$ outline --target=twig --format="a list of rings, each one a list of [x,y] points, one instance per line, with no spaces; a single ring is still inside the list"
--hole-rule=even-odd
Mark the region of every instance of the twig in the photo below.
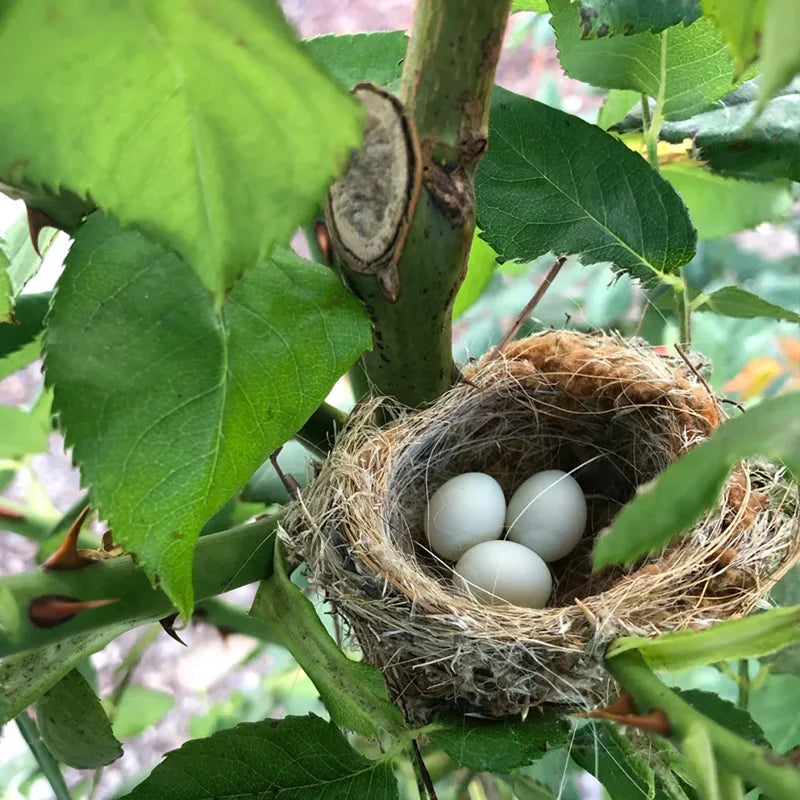
[[[509,343],[518,334],[524,323],[538,304],[567,260],[567,256],[558,256],[554,263],[531,299],[518,316],[513,324],[486,360],[490,361],[498,358]]]
[[[25,710],[14,719],[22,735],[53,791],[56,800],[71,800],[71,797],[57,762],[41,738],[36,724]]]
[[[716,400],[716,397],[711,387],[707,381],[697,368],[693,365],[683,349],[677,342],[674,346],[677,352],[680,357],[706,390],[709,396],[712,400]]]
[[[292,500],[298,500],[300,497],[300,486],[296,479],[290,474],[284,473],[279,464],[278,460],[278,456],[283,448],[278,448],[270,455],[270,460],[276,473],[283,484]]]
[[[430,800],[438,800],[438,798],[433,781],[425,763],[419,747],[417,739],[412,739],[412,752],[427,793]]]

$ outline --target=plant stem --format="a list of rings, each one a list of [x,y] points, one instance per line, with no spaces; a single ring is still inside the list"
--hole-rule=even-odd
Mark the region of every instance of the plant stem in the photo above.
[[[26,711],[15,718],[16,723],[20,732],[27,744],[54,793],[55,800],[71,800],[71,796],[57,763],[47,747],[40,737],[37,725]]]
[[[690,288],[686,278],[685,268],[681,266],[681,277],[683,285],[682,290],[682,295],[680,300],[679,307],[681,314],[681,340],[683,345],[687,347],[691,346],[692,333],[691,322],[691,315],[692,311],[691,306]]]
[[[473,178],[487,141],[489,102],[511,0],[483,0],[467,4],[460,0],[418,0],[402,77],[402,100],[419,136],[423,165],[423,188],[398,265],[400,296],[394,304],[383,297],[374,277],[344,270],[349,285],[362,300],[372,318],[375,331],[375,347],[362,358],[361,364],[374,391],[392,396],[412,408],[434,400],[452,385],[455,373],[452,357],[451,327],[452,303],[464,275],[475,224]]]
[[[744,658],[739,660],[737,681],[738,687],[738,704],[740,708],[747,710],[749,703],[750,684],[749,669],[749,663],[748,659]]]
[[[646,145],[648,161],[654,169],[658,170],[657,141],[653,147],[650,133],[652,124],[649,103],[649,99],[647,95],[641,94],[642,127],[643,135]]]
[[[0,615],[0,657],[46,645],[76,634],[131,621],[141,624],[167,616],[175,610],[169,598],[160,590],[151,586],[147,577],[130,556],[121,556],[69,571],[41,570],[0,579],[0,596],[4,597]],[[257,581],[270,573],[272,568],[274,532],[281,513],[200,538],[195,553],[193,582],[195,598],[199,601],[231,589]],[[31,601],[44,596],[64,597],[84,601],[110,598],[117,601],[104,606],[82,611],[52,627],[39,627],[31,621],[28,612]]]
[[[796,800],[800,795],[800,773],[789,760],[768,751],[743,739],[699,713],[659,680],[636,651],[627,651],[605,661],[605,667],[611,674],[632,696],[640,713],[646,713],[655,708],[662,709],[667,715],[671,730],[671,738],[681,741],[693,725],[702,724],[706,729],[718,762],[726,769],[755,784],[777,800]]]
[[[316,455],[323,459],[328,455],[338,432],[342,430],[346,422],[347,416],[344,412],[324,401],[313,413],[294,437]]]

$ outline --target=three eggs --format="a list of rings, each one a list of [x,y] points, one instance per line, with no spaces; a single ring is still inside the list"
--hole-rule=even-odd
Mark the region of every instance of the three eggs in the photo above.
[[[502,489],[495,479],[484,473],[471,472],[454,477],[441,486],[430,499],[425,522],[426,532],[431,549],[444,560],[457,562],[454,569],[456,581],[478,601],[487,604],[507,603],[536,608],[544,607],[552,589],[552,577],[546,563],[560,559],[574,549],[584,534],[587,515],[586,501],[580,486],[570,474],[557,470],[547,470],[533,475],[518,488],[507,505]],[[505,527],[508,538],[501,539]]]

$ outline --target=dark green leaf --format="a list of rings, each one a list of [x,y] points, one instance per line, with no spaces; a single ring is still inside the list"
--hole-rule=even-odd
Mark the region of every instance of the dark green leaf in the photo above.
[[[167,755],[146,779],[122,800],[217,800],[236,797],[288,800],[389,800],[399,797],[391,764],[381,761],[370,761],[354,750],[333,724],[313,715],[237,725],[231,730],[218,732],[209,738],[191,741]]]
[[[692,258],[695,250],[695,235],[686,208],[671,186],[638,155],[611,136],[573,116],[499,88],[494,93],[490,123],[492,144],[481,164],[476,179],[479,224],[485,238],[503,259],[531,260],[548,251],[579,254],[585,263],[610,262],[644,280],[667,277]]]
[[[699,239],[718,238],[744,229],[751,228],[764,221],[781,221],[791,209],[792,198],[789,180],[779,180],[767,182],[744,181],[717,175],[697,164],[689,163],[664,164],[660,172],[678,192],[687,205]]]
[[[359,137],[358,106],[327,78],[297,44],[275,1],[229,0],[224,5],[193,0],[97,3],[92,0],[72,0],[68,13],[54,13],[50,0],[17,0],[5,3],[0,25],[0,74],[17,76],[3,86],[3,115],[15,123],[0,127],[0,183],[43,195],[42,186],[62,187],[88,199],[82,210],[94,203],[182,256],[220,300],[237,275],[290,236],[299,221],[313,211]],[[72,207],[67,221],[57,200],[50,212],[68,226],[76,224]]]
[[[800,323],[800,314],[773,304],[753,294],[735,286],[729,286],[718,290],[709,295],[704,295],[704,302],[698,306],[698,310],[708,310],[724,316],[747,319],[762,317]]]
[[[408,41],[405,31],[354,34],[356,35],[329,35],[317,37],[304,42],[307,50],[343,88],[349,90],[360,82],[373,82],[393,93],[399,89],[403,61]]]
[[[163,588],[186,617],[192,609],[191,566],[195,540],[204,523],[243,485],[271,451],[291,437],[319,404],[339,376],[371,342],[370,327],[358,304],[329,270],[285,251],[252,267],[229,294],[218,314],[213,299],[186,264],[135,232],[125,231],[109,218],[94,215],[79,229],[58,287],[46,334],[46,374],[55,391],[55,406],[94,504],[114,529],[118,540],[137,556],[150,577],[159,576]]]
[[[762,76],[759,95],[759,109],[763,108],[764,104],[784,86],[800,71],[800,49],[797,45],[797,32],[800,28],[800,4],[795,0],[766,0],[766,4],[761,42],[761,51],[760,64]]]
[[[688,529],[717,499],[728,472],[742,459],[758,455],[783,460],[795,475],[800,475],[800,392],[765,400],[748,412],[723,424],[709,438],[692,449],[650,483],[640,487],[635,498],[619,514],[610,530],[599,537],[595,546],[594,563],[596,569],[610,564],[629,563],[670,541],[674,536]]]
[[[627,35],[649,31],[657,33],[671,26],[681,23],[687,25],[698,19],[702,13],[699,0],[577,0],[578,16],[582,31],[581,38],[590,39],[619,35]]]
[[[258,469],[245,486],[240,495],[241,499],[246,502],[277,503],[283,504],[288,502],[290,498],[284,484],[278,476],[270,459],[267,459]],[[308,478],[309,461],[314,459],[308,450],[295,440],[291,440],[282,447],[279,457],[279,463],[283,472],[294,477],[301,488],[306,485]]]
[[[343,727],[367,736],[377,737],[384,730],[396,732],[403,728],[402,713],[389,700],[382,674],[378,669],[363,662],[352,661],[340,650],[325,628],[313,605],[291,581],[285,570],[285,566],[279,543],[276,544],[273,574],[261,583],[250,613],[269,627],[275,637],[288,649],[316,687],[333,720]]]
[[[112,732],[111,724],[97,697],[83,676],[76,670],[71,670],[43,695],[36,704],[37,721],[42,738],[56,759],[70,766],[82,769],[99,768],[112,762],[122,755],[122,747]]]
[[[765,8],[767,0],[702,0],[703,12],[709,17],[714,20],[728,46],[730,52],[739,74],[757,59],[761,39]]]
[[[685,630],[652,637],[620,637],[611,644],[606,653],[606,658],[611,659],[631,650],[638,650],[652,668],[671,671],[729,660],[769,655],[789,645],[800,642],[800,605],[786,608],[777,608],[740,619],[726,620],[699,631]]]
[[[792,568],[772,589],[770,595],[771,599],[776,603],[783,606],[800,605],[800,565]]]
[[[443,726],[429,733],[432,742],[443,750],[458,764],[477,771],[504,772],[533,763],[548,750],[562,745],[570,738],[569,726],[563,716],[553,711],[536,710],[530,712],[524,723],[518,719],[492,720],[474,717],[461,717],[442,720]]]
[[[757,120],[749,125],[756,106],[754,101],[746,102],[702,112],[686,120],[665,123],[661,130],[660,138],[671,143],[679,143],[690,138],[697,158],[706,162],[711,169],[726,175],[747,177],[800,179],[800,94],[786,94],[771,100]]]
[[[569,0],[549,0],[562,68],[569,76],[597,86],[638,91],[655,98],[663,94],[663,113],[667,119],[681,119],[703,110],[710,103],[734,89],[733,66],[721,35],[709,19],[701,19],[688,27],[678,26],[657,34],[647,32],[582,42],[577,6]],[[664,59],[662,64],[662,40],[664,36]]]
[[[44,319],[48,311],[51,293],[47,293],[24,295],[17,302],[13,314],[14,322],[0,322],[0,359],[5,359],[34,341],[44,328]]]
[[[634,798],[645,798],[652,800],[655,795],[654,773],[647,763],[639,756],[629,740],[608,723],[599,723],[594,725],[583,727],[577,732],[570,750],[571,757],[582,768],[597,778],[603,785],[612,800],[627,800]]]
[[[457,318],[476,302],[488,285],[497,265],[497,254],[488,243],[480,237],[480,230],[475,231],[469,256],[467,272],[463,282],[459,288],[453,307],[453,319]]]
[[[113,712],[113,732],[116,737],[122,740],[135,737],[164,717],[174,705],[172,696],[164,692],[137,685],[129,685],[124,692],[120,701]]]
[[[766,738],[764,733],[748,712],[738,707],[733,703],[720,697],[714,693],[697,689],[685,690],[676,689],[677,694],[697,711],[734,733],[753,742],[765,742]]]
[[[514,775],[511,781],[515,800],[559,800],[559,797],[546,786],[540,782],[522,773],[519,773]]]
[[[84,658],[102,649],[115,638],[139,624],[139,619],[126,623],[110,626],[97,631],[73,635],[60,642],[6,657],[0,661],[0,726],[16,716],[33,703],[72,669]],[[0,590],[0,609],[3,605],[3,594]]]

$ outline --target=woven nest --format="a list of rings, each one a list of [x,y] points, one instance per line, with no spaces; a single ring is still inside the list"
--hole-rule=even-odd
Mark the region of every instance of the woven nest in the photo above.
[[[373,421],[384,400],[372,400],[358,411],[319,474],[285,517],[282,535],[291,553],[308,562],[311,578],[354,632],[366,660],[380,667],[395,698],[411,721],[423,722],[442,709],[498,715],[549,702],[584,709],[608,698],[609,681],[600,663],[605,646],[618,635],[648,635],[703,626],[749,612],[799,557],[796,495],[779,469],[763,464],[741,465],[733,472],[717,507],[662,552],[628,569],[591,570],[592,541],[638,489],[708,434],[722,419],[720,407],[694,369],[620,337],[551,331],[511,344],[500,357],[485,357],[468,370],[462,382],[425,411],[402,413],[391,425],[378,429]],[[500,482],[508,498],[528,476],[543,469],[573,470],[588,499],[589,520],[584,538],[576,550],[552,566],[555,587],[547,609],[479,605],[451,582],[452,568],[429,551],[423,525],[428,497],[447,479],[467,471],[487,472]]]

